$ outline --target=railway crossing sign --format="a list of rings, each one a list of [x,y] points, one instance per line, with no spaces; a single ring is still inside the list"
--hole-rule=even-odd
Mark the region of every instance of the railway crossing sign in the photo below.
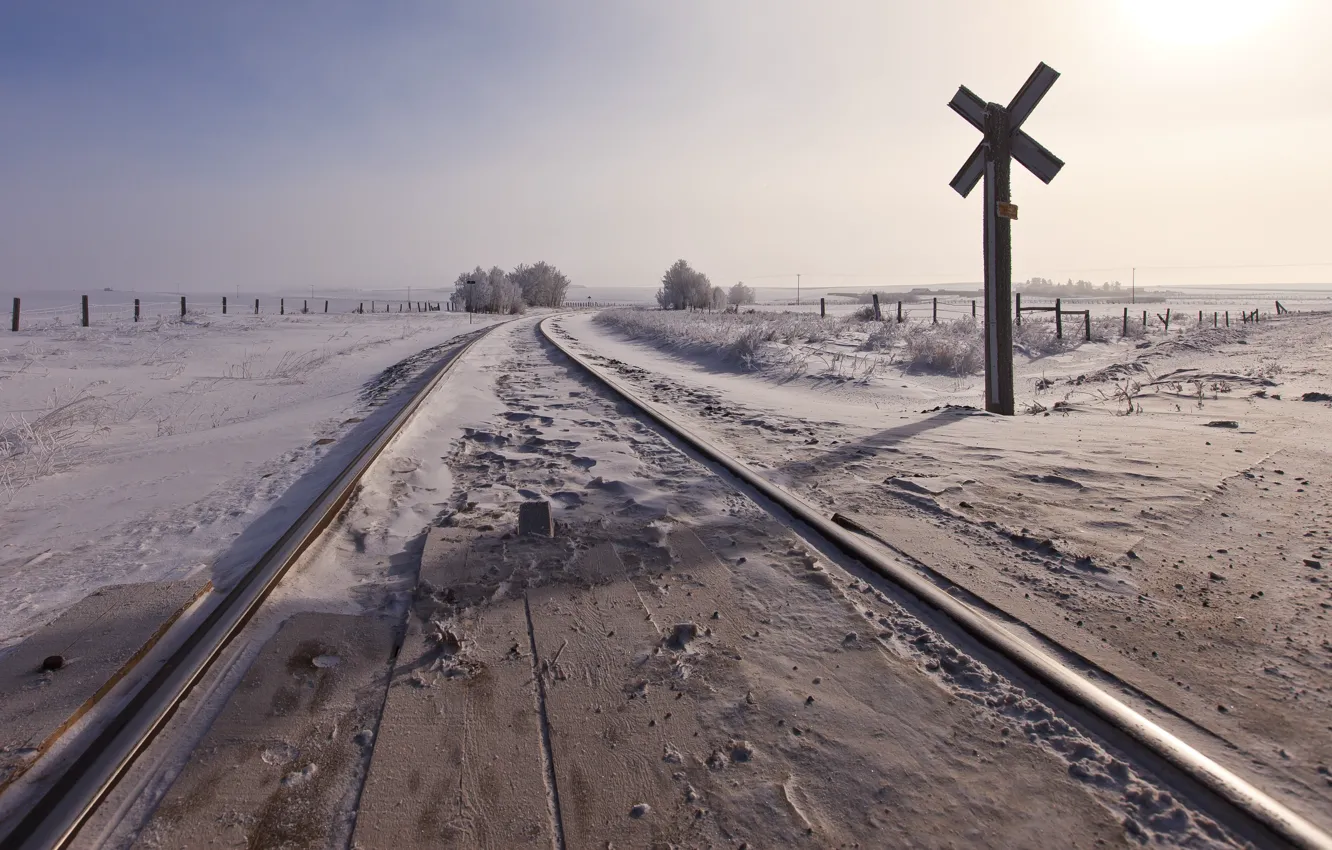
[[[1012,349],[1011,264],[1011,220],[1017,219],[1017,207],[1010,202],[1010,159],[1015,159],[1047,185],[1065,164],[1020,128],[1060,74],[1041,62],[1006,107],[984,101],[962,85],[948,105],[985,136],[949,184],[964,198],[984,177],[983,231],[985,282],[986,380],[986,410],[1005,415],[1014,415]]]

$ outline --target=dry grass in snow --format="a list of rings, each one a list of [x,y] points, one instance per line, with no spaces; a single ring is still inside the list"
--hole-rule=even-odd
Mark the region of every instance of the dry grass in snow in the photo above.
[[[594,321],[628,337],[662,349],[697,357],[714,358],[747,370],[771,370],[790,375],[804,373],[822,362],[827,376],[863,381],[885,366],[895,366],[903,372],[961,377],[979,374],[984,368],[984,340],[982,324],[969,316],[939,323],[872,321],[870,310],[832,319],[806,313],[750,311],[739,314],[621,308],[599,312]],[[1014,350],[1032,360],[1070,352],[1086,344],[1082,317],[1067,317],[1062,338],[1058,337],[1054,318],[1030,317],[1014,327]],[[1122,319],[1111,316],[1091,319],[1091,343],[1107,343],[1144,337],[1141,324],[1130,322],[1128,336],[1122,336]],[[1209,329],[1185,325],[1171,335],[1183,340]]]

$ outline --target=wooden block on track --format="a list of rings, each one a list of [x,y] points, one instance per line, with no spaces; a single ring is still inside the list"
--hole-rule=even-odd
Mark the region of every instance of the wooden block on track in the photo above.
[[[409,617],[408,632],[397,660],[361,802],[353,847],[368,848],[547,848],[553,845],[553,816],[546,782],[538,704],[525,602],[522,598],[487,602],[440,622],[428,605],[416,605]],[[433,588],[452,589],[454,581],[467,585],[488,574],[489,567],[470,554],[470,535],[449,530],[431,531],[421,577]]]

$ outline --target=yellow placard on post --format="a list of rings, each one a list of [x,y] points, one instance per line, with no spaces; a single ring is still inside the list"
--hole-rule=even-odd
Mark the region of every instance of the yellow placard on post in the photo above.
[[[1018,208],[1016,204],[1001,202],[997,202],[997,212],[998,216],[1014,220],[1018,219]]]

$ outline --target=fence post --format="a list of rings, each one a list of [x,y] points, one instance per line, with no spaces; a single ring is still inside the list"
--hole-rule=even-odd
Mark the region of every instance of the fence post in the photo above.
[[[1062,318],[1063,312],[1061,306],[1061,299],[1057,298],[1055,307],[1056,319],[1056,328],[1057,338],[1062,340],[1063,336],[1062,325]]]
[[[1199,310],[1199,325],[1201,326],[1203,323],[1203,311]]]
[[[932,323],[937,325],[937,296],[932,298]]]
[[[328,312],[329,304],[328,300],[325,300],[324,311],[326,313]]]
[[[82,309],[82,327],[89,327],[89,300],[87,295],[83,295],[81,299]]]
[[[140,318],[140,299],[136,298],[134,301],[134,322],[139,322]]]
[[[227,299],[224,295],[222,298],[222,314],[225,315],[227,314]]]
[[[281,297],[280,302],[280,315],[285,315],[285,299]]]
[[[976,318],[976,299],[971,299],[971,313],[973,318]]]
[[[826,316],[826,307],[825,298],[821,297],[820,300],[820,314],[821,318]]]
[[[1144,333],[1146,333],[1148,325],[1147,326],[1148,318],[1148,311],[1144,309],[1143,314],[1143,327]]]
[[[1230,326],[1229,311],[1227,310],[1225,313],[1225,325],[1228,329]]]
[[[16,332],[19,330],[20,318],[20,297],[14,297],[13,300],[12,319],[11,328],[12,332]]]
[[[363,314],[364,312],[364,303],[360,301],[358,308],[358,313]]]
[[[1122,337],[1128,337],[1128,308],[1124,306],[1123,311],[1123,322]]]
[[[879,297],[877,293],[872,294],[873,308],[874,321],[881,321],[881,317]]]
[[[255,315],[259,314],[260,303],[258,298],[255,299],[254,313]]]
[[[902,301],[897,301],[897,310],[896,321],[900,324],[903,320],[902,309],[903,303]]]
[[[181,318],[183,319],[186,314],[186,296],[181,296],[180,300]]]
[[[1091,328],[1090,309],[1084,312],[1085,328],[1085,342],[1091,342]]]
[[[1218,328],[1218,313],[1214,311],[1214,328]]]
[[[303,301],[303,308],[302,313],[309,313],[308,306],[308,299]]]
[[[1015,314],[1016,318],[1016,324],[1020,326],[1022,321],[1021,316],[1022,312],[1021,299],[1021,292],[1015,294],[1016,306]],[[974,314],[974,302],[973,300],[973,316]]]

